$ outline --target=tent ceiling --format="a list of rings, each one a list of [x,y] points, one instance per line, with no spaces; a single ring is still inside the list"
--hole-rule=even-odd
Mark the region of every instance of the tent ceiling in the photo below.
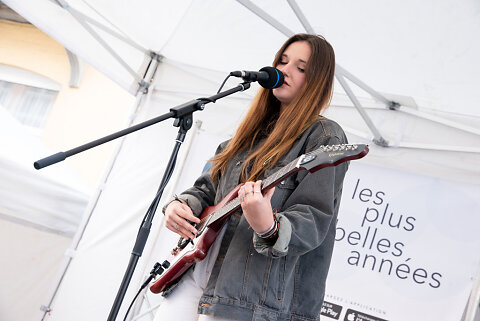
[[[475,61],[480,54],[480,43],[474,40],[480,36],[480,6],[473,0],[458,2],[452,0],[432,1],[388,1],[373,0],[361,1],[345,0],[325,3],[312,0],[297,0],[298,5],[315,31],[326,36],[336,50],[338,63],[378,91],[414,97],[418,105],[443,112],[469,115],[480,117],[476,102],[480,100],[478,88],[480,76],[480,65]],[[271,63],[273,53],[286,38],[283,34],[257,17],[238,1],[168,1],[144,0],[112,3],[105,0],[72,0],[67,2],[73,8],[122,34],[146,50],[157,51],[167,58],[184,63],[225,72],[238,69],[255,69]],[[68,12],[50,0],[9,0],[5,2],[33,23],[54,37],[88,62],[96,66],[103,64],[101,68],[115,80],[131,90],[132,77],[102,49]],[[305,32],[287,1],[264,0],[254,3],[293,32]],[[98,32],[132,68],[140,73],[144,72],[144,53],[125,44],[104,32]]]
[[[468,0],[460,3],[450,0],[414,2],[413,0],[387,2],[376,0],[356,1],[344,0],[327,3],[310,0],[265,1],[233,0],[225,1],[203,0],[160,1],[156,0],[144,0],[114,3],[104,0],[7,0],[8,5],[70,50],[123,86],[133,94],[137,93],[152,52],[160,54],[160,60],[206,78],[219,85],[229,71],[241,69],[254,70],[271,63],[275,52],[285,40],[289,32],[306,32],[293,9],[297,5],[313,30],[324,35],[334,46],[340,71],[344,69],[378,92],[401,103],[400,112],[392,111],[372,100],[368,94],[353,84],[352,90],[364,107],[381,109],[368,111],[369,122],[355,111],[351,101],[347,100],[348,110],[345,114],[340,108],[333,108],[331,115],[355,138],[378,141],[378,137],[385,138],[389,145],[417,149],[450,151],[449,158],[459,155],[475,163],[480,157],[480,110],[476,108],[480,97],[479,85],[480,69],[477,59],[480,55],[480,43],[474,40],[480,37],[480,7],[476,1]],[[184,88],[184,93],[195,95],[202,91],[202,84],[183,86],[183,81],[177,77],[166,84],[171,89]],[[345,94],[337,81],[332,106],[345,101]],[[276,23],[276,27],[259,17],[250,6],[255,6]],[[468,177],[474,168],[467,165],[464,177]],[[370,124],[381,129],[377,135]],[[410,160],[415,164],[416,156],[412,155]],[[161,64],[159,69],[166,68],[166,64]],[[464,163],[456,165],[458,170]]]

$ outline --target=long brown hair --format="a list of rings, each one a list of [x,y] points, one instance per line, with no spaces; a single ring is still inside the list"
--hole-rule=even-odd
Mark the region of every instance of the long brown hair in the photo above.
[[[306,34],[296,34],[288,39],[277,53],[273,62],[273,66],[277,66],[281,60],[282,55],[289,45],[298,41],[306,41],[310,46],[312,52],[305,68],[305,83],[291,103],[280,114],[280,102],[275,98],[270,89],[261,88],[254,100],[246,116],[239,126],[234,136],[222,152],[215,156],[211,175],[213,180],[217,181],[219,174],[225,172],[227,165],[238,152],[245,149],[250,150],[259,134],[265,133],[268,135],[263,145],[251,154],[243,164],[241,178],[241,182],[255,181],[268,169],[273,167],[280,157],[288,151],[295,140],[314,122],[318,119],[320,113],[327,107],[333,92],[335,57],[332,46],[321,36]]]

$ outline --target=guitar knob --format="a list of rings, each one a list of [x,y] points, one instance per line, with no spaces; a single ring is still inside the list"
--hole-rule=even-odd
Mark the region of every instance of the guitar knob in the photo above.
[[[168,269],[170,265],[170,262],[167,260],[166,260],[160,265],[166,269]]]

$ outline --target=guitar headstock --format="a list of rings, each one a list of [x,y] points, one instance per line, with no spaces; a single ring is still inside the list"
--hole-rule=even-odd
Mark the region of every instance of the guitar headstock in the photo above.
[[[339,145],[322,145],[318,149],[303,155],[299,159],[297,165],[298,168],[303,168],[311,172],[314,172],[324,167],[335,166],[343,162],[364,157],[369,151],[368,145],[362,144],[341,144]]]

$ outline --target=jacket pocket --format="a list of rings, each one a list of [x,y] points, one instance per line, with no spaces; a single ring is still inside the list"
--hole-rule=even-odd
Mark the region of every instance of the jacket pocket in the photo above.
[[[269,289],[265,303],[266,306],[276,309],[282,312],[287,312],[290,308],[292,303],[294,288],[295,262],[297,261],[297,257],[287,256],[272,260],[273,265],[269,268],[270,272]]]
[[[283,206],[287,200],[293,192],[295,188],[295,186],[294,182],[292,178],[288,178],[284,181],[283,181],[275,187],[275,191],[273,195],[271,200],[271,204],[273,209],[279,211],[283,210]]]
[[[271,202],[273,208],[279,211],[283,210],[283,205],[288,198],[294,190],[296,186],[295,180],[296,174],[295,174],[278,183],[275,187],[275,191],[272,197]],[[274,168],[270,169],[265,172],[265,177],[267,177],[274,174],[284,166],[287,164],[279,163]]]

